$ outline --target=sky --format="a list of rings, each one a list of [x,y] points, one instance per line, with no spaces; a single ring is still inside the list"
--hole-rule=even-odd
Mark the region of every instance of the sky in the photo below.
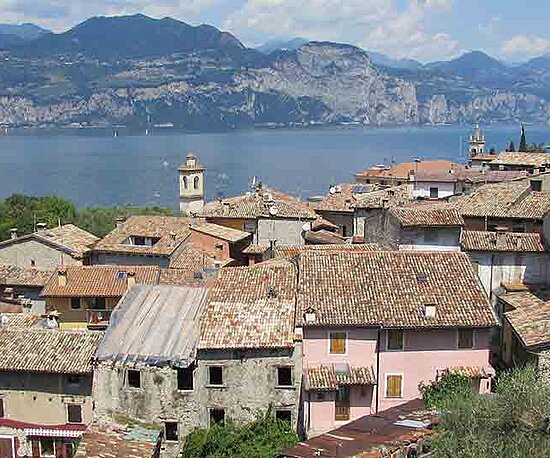
[[[550,52],[550,27],[545,27],[550,19],[550,0],[138,0],[0,0],[0,22],[9,23],[31,22],[60,33],[92,16],[142,13],[158,18],[169,16],[196,25],[203,23],[210,24],[232,33],[248,46],[255,46],[267,41],[302,37],[312,40],[326,40],[354,44],[368,50],[381,52],[396,58],[413,58],[424,62],[452,58],[470,50],[482,50],[495,57],[508,61],[518,62]]]

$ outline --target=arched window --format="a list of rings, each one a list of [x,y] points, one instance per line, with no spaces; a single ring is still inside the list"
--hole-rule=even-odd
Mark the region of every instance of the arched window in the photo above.
[[[185,189],[188,189],[189,184],[188,183],[188,178],[189,177],[185,176],[183,178],[183,184]]]
[[[194,178],[194,189],[199,189],[199,182],[200,180],[198,176],[197,176],[195,177]]]

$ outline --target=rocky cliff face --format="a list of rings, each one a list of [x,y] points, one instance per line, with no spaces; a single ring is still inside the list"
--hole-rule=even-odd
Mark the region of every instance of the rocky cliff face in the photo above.
[[[92,125],[170,123],[177,127],[202,130],[240,127],[250,125],[297,125],[340,123],[372,125],[401,125],[488,122],[514,122],[518,120],[545,123],[550,120],[550,103],[543,98],[529,93],[481,87],[462,78],[453,78],[437,73],[410,73],[399,75],[372,64],[366,52],[356,47],[331,43],[309,43],[294,51],[277,53],[252,65],[242,64],[243,60],[207,52],[158,58],[137,59],[115,63],[79,58],[67,62],[67,57],[40,59],[8,55],[0,71],[0,125],[16,126],[64,125],[74,123]],[[20,74],[20,68],[30,69]]]

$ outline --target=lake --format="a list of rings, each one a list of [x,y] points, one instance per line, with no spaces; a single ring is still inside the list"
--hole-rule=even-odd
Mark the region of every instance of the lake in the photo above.
[[[71,199],[77,206],[148,205],[156,204],[178,208],[177,168],[188,152],[194,152],[207,167],[206,184],[207,200],[219,195],[230,196],[245,192],[252,177],[257,177],[272,187],[303,198],[327,192],[329,184],[353,180],[353,174],[374,164],[408,161],[414,158],[444,158],[465,162],[466,154],[459,151],[467,151],[467,139],[471,129],[465,127],[381,128],[334,127],[303,129],[261,129],[214,133],[187,134],[171,131],[154,131],[150,136],[125,134],[113,137],[111,131],[78,129],[59,132],[28,131],[11,131],[6,135],[0,134],[0,199],[15,193],[35,195],[55,194]],[[518,146],[520,132],[517,126],[484,127],[488,148],[504,149],[512,138]],[[550,142],[550,127],[527,126],[527,140],[531,143]]]

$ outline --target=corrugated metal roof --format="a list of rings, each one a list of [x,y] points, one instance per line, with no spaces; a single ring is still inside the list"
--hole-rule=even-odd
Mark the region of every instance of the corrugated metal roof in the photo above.
[[[193,361],[198,337],[199,320],[205,303],[207,289],[181,286],[149,285],[136,285],[129,290],[116,307],[111,317],[110,325],[96,354],[98,360],[114,360],[139,361],[154,365],[168,365],[186,367]]]

